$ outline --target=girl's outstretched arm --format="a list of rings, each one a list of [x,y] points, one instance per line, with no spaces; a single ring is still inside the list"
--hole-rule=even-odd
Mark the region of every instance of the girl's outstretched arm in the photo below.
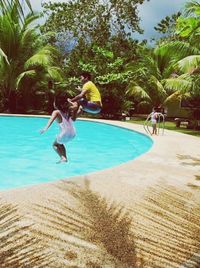
[[[58,115],[58,111],[56,110],[54,111],[53,111],[51,116],[47,124],[44,128],[40,130],[40,134],[42,134],[48,130],[48,129],[57,117]]]

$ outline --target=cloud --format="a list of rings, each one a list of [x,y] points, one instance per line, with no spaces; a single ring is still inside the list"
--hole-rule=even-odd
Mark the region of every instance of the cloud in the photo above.
[[[187,0],[159,0],[151,0],[150,2],[146,2],[138,8],[139,12],[139,15],[141,19],[141,26],[144,30],[144,33],[143,38],[149,38],[154,36],[158,34],[154,29],[154,25],[155,26],[164,18],[168,15],[170,15],[176,13],[183,8]],[[141,37],[141,35],[137,35],[137,37]]]
[[[42,11],[41,2],[44,2],[40,0],[32,0],[30,1],[32,6],[33,10],[38,12],[39,10],[39,12]]]

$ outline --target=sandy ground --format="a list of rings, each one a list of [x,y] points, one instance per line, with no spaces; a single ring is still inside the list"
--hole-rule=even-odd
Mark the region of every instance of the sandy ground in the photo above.
[[[154,144],[151,150],[136,159],[113,168],[86,175],[59,181],[0,192],[1,210],[0,222],[1,226],[0,239],[0,267],[89,267],[125,267],[159,267],[163,268],[188,267],[200,267],[198,256],[200,252],[200,138],[165,130],[164,135],[153,136]],[[100,120],[103,122],[116,125],[145,133],[143,126],[132,124],[125,122],[108,121]]]

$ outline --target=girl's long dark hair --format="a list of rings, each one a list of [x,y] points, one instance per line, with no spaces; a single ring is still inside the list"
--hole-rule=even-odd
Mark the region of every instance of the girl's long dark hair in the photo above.
[[[58,110],[59,110],[63,113],[68,114],[66,115],[70,116],[70,105],[67,99],[69,97],[64,93],[59,94],[55,95],[54,100],[54,104]]]

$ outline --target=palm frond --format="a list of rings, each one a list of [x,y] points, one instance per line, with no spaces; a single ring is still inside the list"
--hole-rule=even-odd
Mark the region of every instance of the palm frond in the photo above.
[[[1,48],[0,49],[0,59],[2,57],[9,66],[9,62],[7,56]]]
[[[1,11],[3,15],[4,14],[11,12],[9,13],[12,14],[12,19],[16,19],[21,21],[22,22],[25,16],[24,12],[24,8],[23,3],[22,3],[18,0],[13,1],[5,0],[0,0]],[[33,12],[31,4],[32,3],[28,0],[24,0],[25,3],[30,11]]]
[[[45,54],[41,52],[38,53],[34,55],[26,61],[25,66],[25,68],[26,70],[34,68],[38,66],[40,66],[46,68],[50,65],[53,65],[53,60],[50,55]]]
[[[58,49],[57,48],[57,47],[51,45],[47,45],[43,47],[40,51],[42,53],[50,56],[54,59],[58,59],[56,58],[59,57],[60,53]]]
[[[70,189],[70,194],[74,197],[79,201],[86,214],[90,220],[92,228],[90,232],[87,231],[86,236],[88,240],[98,245],[98,244],[103,245],[108,254],[114,257],[118,262],[118,267],[120,267],[122,263],[127,267],[132,266],[137,267],[137,257],[135,249],[134,236],[131,230],[132,221],[130,217],[128,212],[122,207],[117,204],[108,202],[107,200],[97,193],[93,192],[90,188],[89,181],[85,180],[85,187],[78,187],[75,185],[74,189]],[[81,230],[82,232],[85,230]]]
[[[134,80],[135,79],[137,79],[138,80],[139,78],[143,78],[147,76],[147,66],[142,64],[132,62],[125,65],[125,71],[129,71],[133,73]]]
[[[200,55],[194,55],[186,57],[179,61],[177,63],[175,66],[184,73],[189,73],[195,69],[200,67]]]
[[[38,41],[39,35],[40,34],[36,33],[35,29],[28,29],[24,31],[21,36],[20,49],[23,51],[25,49],[33,47],[36,41],[37,39]]]
[[[148,72],[157,77],[161,78],[161,73],[158,66],[158,61],[156,60],[154,55],[147,55],[149,56],[145,56],[141,61],[145,67],[146,66],[148,68]]]
[[[11,204],[3,203],[0,200],[0,224],[1,228],[0,245],[1,243],[0,252],[0,267],[12,268],[17,267],[56,267],[50,265],[53,261],[53,255],[49,250],[48,253],[45,249],[45,245],[41,241],[30,234],[32,224],[24,224],[24,216],[20,215],[18,211],[18,207]]]
[[[48,73],[51,78],[55,81],[61,81],[63,80],[63,76],[62,71],[59,67],[56,67],[52,66],[54,67],[49,67],[47,70]]]
[[[154,76],[151,76],[150,78],[151,84],[152,82],[154,86],[154,90],[155,89],[157,94],[155,95],[159,96],[159,98],[163,100],[167,97],[167,93],[160,81]]]
[[[25,68],[29,68],[32,66],[43,65],[41,66],[53,65],[58,58],[60,54],[57,48],[49,45],[46,45],[46,46],[42,48],[26,62],[25,67]]]
[[[149,95],[148,94],[145,89],[136,84],[137,83],[132,82],[128,87],[126,93],[129,96],[134,96],[135,99],[140,99],[138,100],[144,99],[150,101],[151,99]]]
[[[188,43],[180,41],[175,41],[173,42],[169,42],[165,44],[163,44],[157,47],[154,51],[154,53],[158,62],[159,69],[160,69],[162,73],[166,68],[169,68],[169,65],[173,65],[174,64],[178,61],[188,56],[193,55],[198,55],[200,52],[198,48],[193,47]]]
[[[193,85],[192,81],[188,79],[188,76],[180,76],[177,78],[173,78],[165,79],[164,82],[165,87],[175,92],[176,91],[183,92],[187,92],[191,90]]]
[[[179,100],[180,101],[181,100],[181,96],[182,96],[180,92],[178,91],[177,91],[173,93],[165,99],[164,104],[165,105],[172,102]]]
[[[13,60],[17,57],[19,53],[18,48],[19,50],[19,46],[21,35],[21,25],[13,20],[12,19],[11,14],[5,14],[4,16],[0,17],[0,23],[1,43],[1,48],[3,49],[9,60],[10,62],[11,58]]]
[[[31,78],[35,78],[36,76],[36,71],[34,70],[28,70],[30,71],[26,71],[22,73],[17,77],[16,82],[16,88],[18,88],[20,84],[25,77]]]
[[[17,10],[18,9],[20,14],[24,17],[24,10],[23,5],[19,0],[15,0],[17,6]],[[24,1],[28,7],[29,9],[29,11],[30,9],[32,13],[32,6],[30,1],[28,0],[24,0]]]
[[[200,15],[200,6],[199,2],[193,0],[193,1],[188,2],[185,4],[185,8],[184,13],[187,17],[188,16],[192,14],[194,14],[198,16]]]
[[[27,29],[28,26],[30,26],[30,24],[34,22],[41,17],[41,14],[37,12],[29,12],[31,13],[27,14],[24,20],[23,25],[22,31],[26,29]]]

